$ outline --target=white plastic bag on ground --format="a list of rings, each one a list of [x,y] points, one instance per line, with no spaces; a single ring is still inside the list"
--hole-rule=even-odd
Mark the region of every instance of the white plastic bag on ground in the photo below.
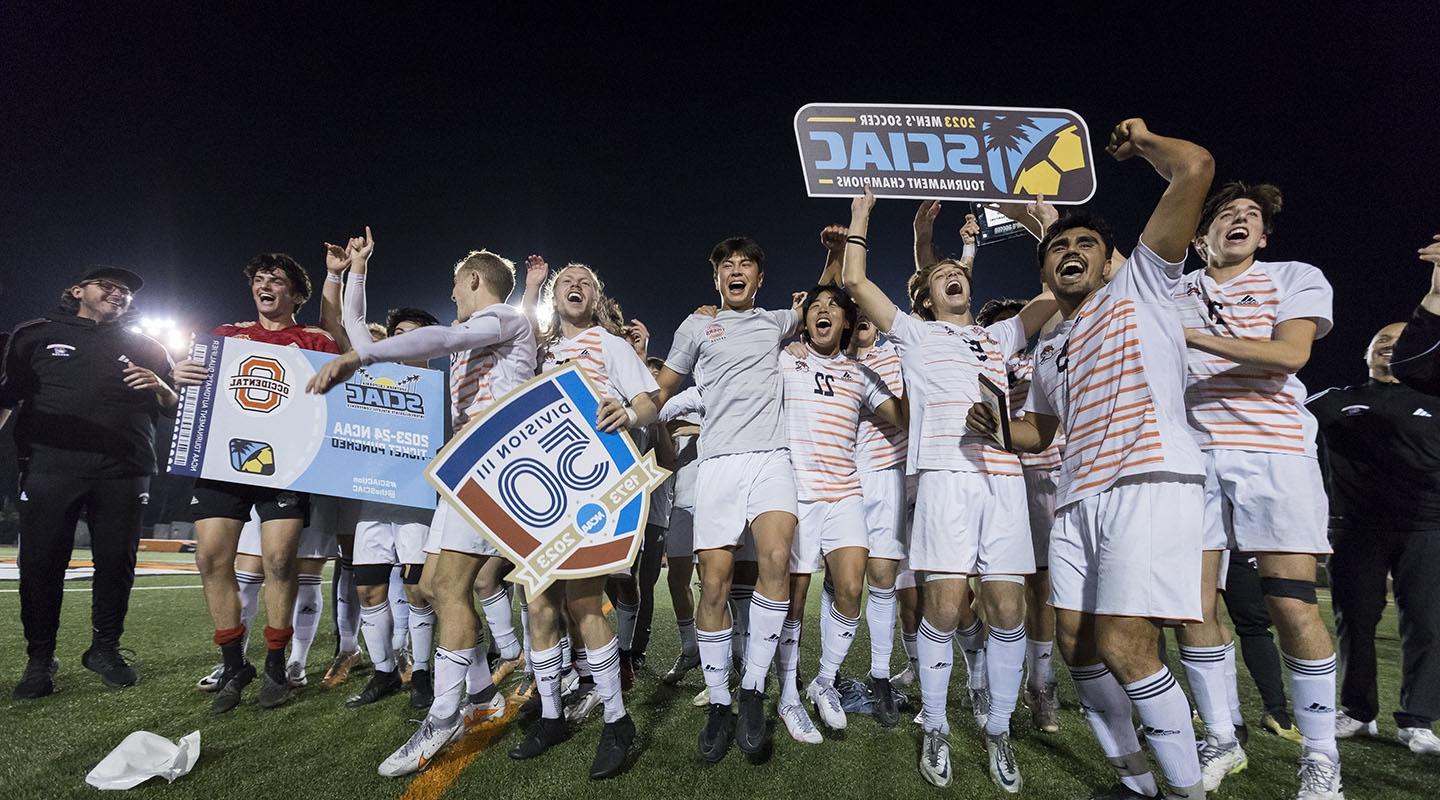
[[[86,783],[103,790],[124,790],[138,785],[153,777],[160,776],[171,782],[190,771],[200,755],[200,732],[197,730],[181,738],[178,743],[173,743],[161,736],[145,731],[132,732],[86,776]]]

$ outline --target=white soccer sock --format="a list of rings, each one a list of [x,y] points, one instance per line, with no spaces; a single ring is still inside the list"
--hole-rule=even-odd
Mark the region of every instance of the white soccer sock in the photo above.
[[[702,671],[708,691],[709,703],[729,705],[732,699],[729,689],[728,677],[731,670],[732,627],[714,631],[697,630],[697,644],[702,664]]]
[[[677,623],[681,645],[681,652],[685,654],[698,653],[698,645],[696,637],[695,619],[692,617],[682,620],[678,620]]]
[[[401,570],[397,568],[392,568],[389,585],[389,603],[392,620],[392,633],[391,650],[398,656],[405,652],[408,636],[410,605],[405,591]]]
[[[990,691],[990,708],[985,730],[992,735],[998,735],[1009,731],[1010,718],[1016,706],[1022,680],[1022,670],[1026,649],[1025,627],[1023,623],[1011,629],[990,628],[986,659],[987,681]]]
[[[471,658],[467,671],[465,686],[467,694],[471,696],[477,695],[492,686],[492,679],[486,656],[487,652],[483,637],[470,651]]]
[[[604,706],[604,721],[608,723],[615,722],[624,717],[626,713],[621,687],[619,641],[613,638],[600,648],[587,649],[587,657],[595,682],[597,692]]]
[[[1027,638],[1025,663],[1027,676],[1027,686],[1033,691],[1037,693],[1044,691],[1051,685],[1055,683],[1053,668],[1053,641],[1040,641]]]
[[[435,613],[430,605],[410,607],[409,626],[413,668],[417,670],[429,670],[431,659],[435,626]]]
[[[1190,689],[1205,725],[1207,740],[1216,745],[1226,746],[1236,742],[1236,734],[1229,706],[1229,693],[1225,685],[1226,677],[1224,658],[1228,646],[1196,647],[1181,645],[1180,650],[1181,661],[1186,673]]]
[[[1235,650],[1235,643],[1232,641],[1226,645],[1224,664],[1227,695],[1227,699],[1230,709],[1232,725],[1237,728],[1245,724],[1244,718],[1238,691],[1238,679]]]
[[[492,637],[500,651],[503,660],[515,659],[520,653],[520,643],[515,632],[509,592],[502,587],[498,592],[481,600],[482,610]]]
[[[918,676],[921,689],[924,730],[938,730],[945,734],[949,733],[946,709],[949,682],[953,666],[953,641],[954,631],[939,631],[923,618],[919,624],[917,646],[920,667]]]
[[[298,586],[292,617],[293,634],[291,639],[288,663],[307,664],[308,655],[317,633],[323,610],[323,594],[320,575],[299,574],[297,578]]]
[[[749,627],[750,640],[746,647],[746,666],[742,682],[742,688],[763,692],[765,681],[774,658],[776,647],[779,641],[781,629],[788,612],[788,601],[770,599],[756,592],[750,604]]]
[[[853,642],[859,622],[858,618],[849,618],[837,611],[832,603],[827,614],[821,617],[821,630],[822,646],[819,667],[815,680],[820,686],[831,686]]]
[[[582,679],[592,677],[592,671],[589,664],[586,649],[582,647],[574,650],[574,662],[575,670]]]
[[[1189,701],[1168,668],[1163,666],[1156,673],[1124,686],[1125,691],[1139,715],[1147,741],[1171,787],[1177,790],[1184,790],[1201,783],[1202,779],[1191,719]]]
[[[356,652],[359,648],[357,639],[359,626],[360,604],[354,580],[353,567],[350,560],[341,558],[337,562],[338,576],[336,590],[336,603],[335,616],[338,634],[339,653],[346,654]]]
[[[395,668],[394,653],[392,649],[392,638],[394,623],[388,604],[381,604],[374,606],[364,606],[361,610],[361,633],[375,670],[381,672],[393,672]]]
[[[235,575],[239,590],[240,612],[240,623],[246,630],[242,645],[242,654],[248,651],[249,634],[259,606],[259,596],[263,587],[264,577],[263,573],[245,572],[236,570]]]
[[[802,620],[786,619],[783,624],[776,655],[780,684],[779,706],[801,703],[797,678],[798,670],[799,646],[802,629]]]
[[[560,684],[564,669],[561,646],[558,644],[547,649],[533,652],[533,665],[536,689],[541,699],[542,717],[549,719],[559,719],[561,711]]]
[[[912,633],[902,632],[902,645],[904,649],[912,671],[918,680],[918,633]]]
[[[753,585],[732,585],[730,595],[730,608],[732,620],[732,657],[738,663],[743,665],[747,657],[750,632],[750,609],[755,590]]]
[[[617,620],[617,639],[624,650],[628,651],[632,646],[639,610],[638,605],[630,605],[616,601],[615,605]]]
[[[828,572],[826,572],[822,584],[822,588],[820,602],[821,618],[823,619],[833,607],[834,597],[834,589]]]
[[[1336,723],[1335,707],[1336,687],[1336,660],[1334,656],[1316,660],[1294,658],[1282,652],[1284,663],[1291,677],[1295,722],[1301,734],[1304,752],[1317,751],[1326,755],[1335,763],[1339,764],[1339,755],[1335,739]]]
[[[982,690],[988,687],[988,677],[985,662],[985,653],[986,635],[983,623],[978,618],[971,626],[962,630],[957,629],[954,634],[955,643],[960,646],[967,670],[967,688],[977,690]]]
[[[1108,668],[1103,664],[1069,668],[1080,701],[1082,714],[1091,726],[1102,751],[1115,769],[1122,783],[1136,793],[1152,797],[1158,795],[1158,786],[1146,763],[1133,722],[1133,706],[1128,696]]]
[[[470,668],[474,652],[473,648],[468,648],[463,651],[455,651],[442,647],[437,647],[435,651],[434,690],[434,698],[428,715],[437,722],[449,723],[455,718],[465,697],[467,674]]]
[[[572,647],[572,642],[567,632],[561,636],[559,645],[562,657],[562,674],[570,671],[574,665],[574,655]]]
[[[871,586],[869,590],[865,612],[870,641],[871,662],[870,673],[873,678],[889,679],[890,675],[890,662],[893,651],[893,644],[896,613],[895,588],[879,588]]]

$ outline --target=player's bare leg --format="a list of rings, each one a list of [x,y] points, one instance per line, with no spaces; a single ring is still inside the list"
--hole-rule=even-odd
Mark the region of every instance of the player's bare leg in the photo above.
[[[690,557],[667,558],[667,583],[681,639],[681,650],[674,664],[662,678],[664,684],[673,685],[679,682],[689,671],[699,664],[698,645],[696,641],[695,602],[691,586],[694,569]]]
[[[507,559],[496,556],[487,559],[480,569],[475,581],[475,595],[479,601],[493,640],[500,653],[500,661],[495,665],[498,670],[503,663],[507,668],[501,679],[518,666],[522,650],[520,641],[515,630],[510,594],[502,579],[511,571],[512,565]]]
[[[266,579],[263,596],[267,615],[267,626],[264,632],[267,648],[267,656],[264,671],[265,677],[258,700],[260,705],[267,708],[285,704],[293,695],[286,673],[286,649],[294,632],[293,616],[298,586],[298,566],[296,557],[303,526],[303,519],[278,519],[262,522],[260,528],[261,547]],[[275,621],[284,621],[293,623],[283,628],[275,627]]]

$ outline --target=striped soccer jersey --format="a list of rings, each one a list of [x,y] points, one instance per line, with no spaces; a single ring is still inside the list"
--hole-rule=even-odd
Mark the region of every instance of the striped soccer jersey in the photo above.
[[[658,387],[651,373],[629,343],[598,326],[593,326],[568,339],[562,338],[548,345],[541,356],[540,370],[543,373],[573,361],[604,396],[627,402],[638,394],[656,391]]]
[[[1008,401],[1012,419],[1023,419],[1025,402],[1030,389],[1033,372],[1033,359],[1034,351],[1026,351],[1011,357],[1008,366],[1009,388]],[[1038,454],[1024,453],[1019,454],[1022,466],[1026,470],[1048,471],[1058,469],[1061,464],[1064,441],[1064,434],[1057,430],[1052,442],[1045,450]]]
[[[795,471],[797,498],[803,502],[824,501],[831,502],[862,495],[855,454],[861,408],[873,410],[894,396],[880,377],[843,353],[830,357],[822,356],[807,348],[807,357],[799,360],[785,350],[780,353],[779,364],[783,382],[783,407],[791,459]]]
[[[1241,364],[1191,348],[1188,355],[1187,410],[1202,449],[1228,449],[1316,456],[1317,422],[1305,406],[1306,389],[1294,373]],[[1220,285],[1202,269],[1185,275],[1175,293],[1184,327],[1223,337],[1270,340],[1279,322],[1308,317],[1316,322],[1315,338],[1323,337],[1332,327],[1333,291],[1320,270],[1302,262],[1254,262],[1246,271]]]
[[[1019,457],[995,447],[990,437],[968,429],[965,422],[970,408],[981,400],[979,377],[982,373],[1002,389],[1008,386],[1006,360],[1025,344],[1023,323],[1016,317],[985,327],[918,320],[897,310],[890,334],[901,356],[909,414],[907,474],[916,474],[922,470],[966,471],[1018,476],[1022,474]]]
[[[872,412],[862,409],[858,434],[855,458],[859,471],[863,473],[876,472],[906,463],[908,435],[905,431],[875,416]],[[861,365],[878,375],[892,394],[897,397],[903,396],[903,374],[900,354],[889,338],[877,342],[871,349],[857,359]]]
[[[1084,302],[1076,312],[1037,343],[1031,385],[1024,410],[1057,418],[1066,438],[1057,493],[1056,509],[1108,490],[1120,479],[1159,473],[1203,477],[1203,460],[1185,415],[1184,399],[1186,346],[1173,296],[1180,281],[1184,263],[1168,264],[1141,242],[1112,280]]]

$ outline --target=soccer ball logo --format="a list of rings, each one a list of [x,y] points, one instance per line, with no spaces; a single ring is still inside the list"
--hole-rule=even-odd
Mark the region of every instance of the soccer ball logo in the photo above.
[[[268,443],[244,439],[231,439],[229,443],[231,466],[236,472],[265,476],[273,475],[275,471],[275,460],[273,447]]]

